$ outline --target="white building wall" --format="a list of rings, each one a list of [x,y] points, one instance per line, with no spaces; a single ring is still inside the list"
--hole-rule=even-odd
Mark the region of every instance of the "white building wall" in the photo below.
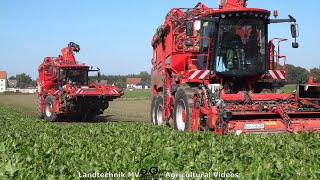
[[[127,89],[137,89],[139,87],[134,84],[127,84]]]
[[[136,86],[136,89],[142,89],[142,86]]]
[[[15,92],[16,90],[16,88],[7,88],[7,92]]]
[[[2,93],[6,91],[7,87],[6,79],[0,79],[0,93]]]
[[[37,93],[37,90],[39,89],[19,89],[19,92],[27,94],[32,94]]]

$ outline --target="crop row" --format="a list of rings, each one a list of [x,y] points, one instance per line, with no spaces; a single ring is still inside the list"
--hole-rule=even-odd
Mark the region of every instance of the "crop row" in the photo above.
[[[20,113],[0,104],[0,179],[54,179],[58,177],[62,179],[73,179],[78,177],[79,173],[102,172],[138,172],[143,168],[147,169],[154,166],[163,171],[180,172],[218,172],[237,173],[241,179],[271,179],[317,179],[320,175],[320,147],[319,134],[292,134],[270,135],[248,135],[236,136],[231,134],[224,136],[216,136],[209,132],[190,133],[177,131],[164,127],[156,127],[149,124],[141,123],[83,123],[57,124],[47,123],[37,119]]]

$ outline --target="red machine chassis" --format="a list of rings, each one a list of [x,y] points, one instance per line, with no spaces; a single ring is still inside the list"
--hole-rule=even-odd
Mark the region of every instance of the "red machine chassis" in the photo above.
[[[113,101],[115,99],[120,97],[124,94],[123,91],[114,86],[97,84],[89,82],[88,71],[97,71],[84,64],[77,62],[74,56],[74,52],[80,52],[80,46],[71,42],[68,47],[61,49],[61,54],[58,58],[46,57],[38,69],[39,73],[39,77],[37,81],[38,85],[38,111],[40,117],[54,122],[58,117],[58,115],[72,115],[70,114],[80,115],[88,119],[102,113],[109,105],[109,101]],[[81,80],[84,84],[75,84],[67,74],[71,74],[71,72],[75,74],[73,78]],[[67,78],[70,79],[68,83]]]

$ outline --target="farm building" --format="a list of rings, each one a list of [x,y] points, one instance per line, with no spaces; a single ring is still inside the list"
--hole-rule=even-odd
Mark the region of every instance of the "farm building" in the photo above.
[[[138,89],[137,84],[141,83],[141,78],[127,78],[126,82],[128,90],[129,89],[137,89],[137,87]]]
[[[151,84],[148,82],[141,82],[137,84],[136,85],[136,89],[150,89],[151,88]]]
[[[6,91],[7,87],[7,75],[6,71],[0,71],[0,93],[2,93]]]
[[[29,94],[33,94],[37,93],[38,89],[34,88],[27,88],[23,89],[16,89],[19,90],[20,93]]]
[[[38,89],[33,87],[31,88],[26,88],[22,89],[18,88],[9,88],[8,87],[7,92],[16,93],[31,94],[37,93],[38,91]]]
[[[17,86],[17,80],[13,79],[9,79],[8,82],[8,88],[16,88]]]

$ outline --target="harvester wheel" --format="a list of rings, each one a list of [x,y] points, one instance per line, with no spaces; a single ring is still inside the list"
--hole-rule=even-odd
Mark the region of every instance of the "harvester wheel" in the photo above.
[[[44,119],[52,122],[57,120],[57,115],[54,111],[54,97],[52,96],[47,96],[45,100],[44,109]]]
[[[105,110],[109,108],[109,101],[106,101],[105,104]]]
[[[96,113],[95,113],[91,112],[93,113],[88,113],[88,114],[84,116],[84,120],[87,121],[94,121],[96,117]]]
[[[190,130],[191,126],[190,122],[192,115],[192,108],[194,95],[196,91],[188,86],[180,86],[177,91],[175,96],[174,109],[173,116],[174,124],[174,128],[182,131],[186,131]]]
[[[44,112],[45,111],[41,110],[42,98],[42,96],[38,96],[37,103],[37,110],[38,116],[40,119],[44,119]]]
[[[152,101],[151,110],[151,122],[152,120],[153,124],[158,125],[160,126],[163,122],[163,116],[162,118],[163,108],[163,99],[162,95],[158,94],[158,95],[153,97]]]

